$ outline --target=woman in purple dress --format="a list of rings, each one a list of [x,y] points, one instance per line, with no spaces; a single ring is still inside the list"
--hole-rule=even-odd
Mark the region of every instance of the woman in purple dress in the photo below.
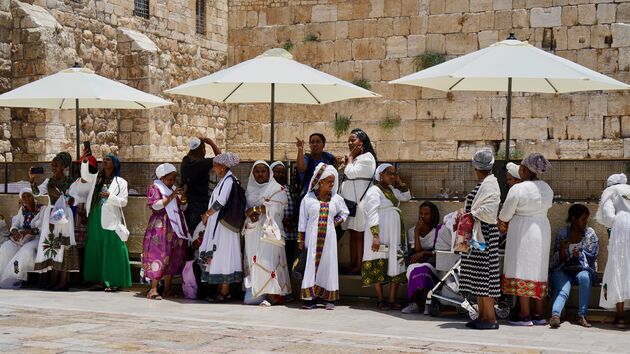
[[[188,243],[190,237],[183,213],[186,204],[185,189],[175,187],[177,176],[176,168],[171,164],[166,163],[159,166],[156,170],[157,179],[147,190],[147,204],[152,213],[145,234],[143,244],[143,268],[145,276],[151,279],[151,288],[147,294],[147,299],[161,300],[162,298],[158,292],[158,285],[161,279],[164,279],[164,290],[162,295],[166,297],[171,296],[171,284],[172,276],[180,274],[184,265]]]

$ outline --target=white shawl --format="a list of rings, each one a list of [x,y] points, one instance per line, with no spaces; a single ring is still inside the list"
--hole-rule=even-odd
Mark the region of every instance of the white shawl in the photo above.
[[[497,216],[499,211],[500,197],[501,194],[497,179],[494,175],[489,174],[482,182],[476,195],[471,204],[471,213],[475,219],[473,238],[481,244],[485,244],[485,239],[481,231],[481,222],[492,224],[497,224]]]
[[[183,219],[181,210],[176,199],[164,206],[171,225],[173,229],[179,238],[188,240],[192,239],[185,224],[185,220]],[[163,197],[168,197],[174,192],[172,188],[167,187],[161,180],[155,180],[154,184],[159,190]]]

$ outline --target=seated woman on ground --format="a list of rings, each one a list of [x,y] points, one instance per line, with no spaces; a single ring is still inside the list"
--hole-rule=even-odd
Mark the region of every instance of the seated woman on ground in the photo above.
[[[596,269],[596,262],[599,250],[598,237],[592,228],[587,226],[590,212],[586,206],[579,204],[573,204],[568,211],[567,226],[561,229],[557,234],[554,249],[554,253],[551,260],[552,266],[551,285],[553,292],[552,316],[550,322],[550,328],[558,328],[561,322],[560,317],[566,301],[570,294],[572,284],[578,285],[579,293],[579,302],[577,323],[584,327],[592,327],[586,319],[589,304],[592,285],[597,278]]]
[[[402,310],[403,313],[418,313],[424,305],[428,291],[433,288],[434,284],[438,279],[438,273],[435,268],[436,263],[435,250],[450,250],[452,236],[448,228],[440,223],[440,218],[439,211],[436,205],[428,201],[424,201],[419,208],[419,217],[417,223],[408,231],[409,247],[409,253],[407,259],[408,265],[407,269],[408,293],[409,305]]]
[[[23,281],[27,280],[28,272],[32,272],[34,268],[40,229],[42,212],[45,207],[41,204],[37,203],[30,188],[23,188],[20,194],[20,207],[18,213],[13,217],[10,232],[10,240],[3,243],[0,249],[0,288],[20,288]]]

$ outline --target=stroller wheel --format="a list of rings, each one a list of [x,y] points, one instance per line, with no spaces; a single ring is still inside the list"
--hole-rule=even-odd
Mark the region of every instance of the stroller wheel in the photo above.
[[[458,314],[463,315],[464,315],[468,314],[468,310],[467,310],[464,308],[460,306],[456,306],[455,308]]]
[[[471,320],[475,320],[479,317],[479,313],[478,304],[472,304],[472,310],[470,311],[468,311],[468,315]]]
[[[433,300],[429,306],[429,315],[432,317],[437,317],[440,311],[440,306],[439,302]]]
[[[503,301],[500,301],[495,304],[495,312],[496,316],[500,319],[507,319],[510,315],[511,311],[511,307],[510,306],[507,302]]]

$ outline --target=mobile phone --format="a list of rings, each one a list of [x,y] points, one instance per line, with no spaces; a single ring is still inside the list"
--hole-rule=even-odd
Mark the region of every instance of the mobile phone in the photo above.
[[[30,170],[32,175],[33,174],[39,175],[44,174],[44,167],[32,167]]]
[[[389,252],[389,247],[388,245],[380,244],[379,247],[378,252],[387,253]]]
[[[92,154],[90,141],[84,141],[83,143],[85,151],[85,156],[91,156]]]

